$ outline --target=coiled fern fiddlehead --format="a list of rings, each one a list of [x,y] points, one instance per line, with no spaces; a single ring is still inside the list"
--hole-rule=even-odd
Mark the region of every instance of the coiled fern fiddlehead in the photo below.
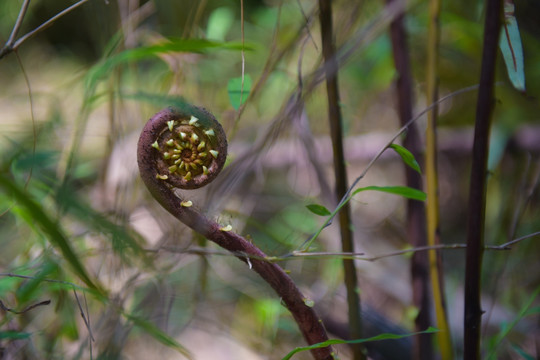
[[[313,308],[307,305],[305,298],[288,275],[276,264],[266,260],[266,256],[261,250],[241,236],[225,229],[196,210],[191,201],[179,198],[174,192],[174,188],[193,189],[203,186],[214,179],[224,166],[227,153],[227,144],[224,131],[213,115],[204,109],[186,104],[181,108],[168,108],[159,112],[150,119],[143,129],[139,139],[137,152],[138,164],[141,177],[152,195],[166,210],[186,225],[210,240],[233,253],[236,257],[248,264],[272,287],[292,314],[308,344],[314,344],[328,340],[325,329]],[[310,350],[315,359],[332,359],[332,347]]]

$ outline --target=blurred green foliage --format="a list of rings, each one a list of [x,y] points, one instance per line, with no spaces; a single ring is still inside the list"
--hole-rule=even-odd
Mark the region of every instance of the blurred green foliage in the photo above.
[[[242,42],[239,1],[188,1],[158,0],[141,2],[92,0],[24,43],[18,50],[22,68],[13,53],[0,60],[0,241],[0,301],[17,311],[49,298],[52,302],[20,314],[0,310],[0,349],[19,358],[89,358],[91,343],[93,356],[145,358],[146,352],[176,358],[164,348],[169,347],[184,355],[201,350],[181,341],[192,325],[227,334],[234,327],[232,339],[261,352],[261,357],[287,354],[303,342],[290,317],[268,287],[232,256],[196,255],[185,252],[197,244],[194,235],[167,215],[154,203],[140,183],[135,161],[136,138],[145,121],[160,108],[192,102],[207,107],[220,119],[231,138],[230,164],[243,155],[242,148],[255,149],[257,158],[271,157],[271,150],[248,147],[266,136],[271,143],[298,139],[289,113],[282,113],[302,77],[306,116],[314,138],[326,138],[328,131],[324,86],[307,89],[312,73],[320,65],[321,47],[314,1],[245,1],[244,46]],[[503,61],[499,62],[494,136],[487,215],[488,245],[500,244],[512,238],[539,230],[538,154],[507,146],[525,125],[537,126],[540,91],[540,37],[531,18],[536,5],[529,1],[516,1],[516,16],[521,30],[527,91],[525,95],[512,88]],[[304,147],[289,160],[279,159],[230,175],[243,181],[239,189],[217,188],[212,198],[199,193],[195,204],[222,223],[230,223],[272,256],[289,255],[322,226],[321,218],[305,207],[315,203],[333,211],[332,204],[307,180],[316,178],[303,167],[295,173],[294,166],[307,164]],[[499,341],[498,358],[511,358],[509,353],[531,353],[527,337],[539,314],[519,314],[538,286],[538,244],[532,238],[515,246],[511,252],[487,252],[485,256],[485,296],[492,305],[486,337]],[[339,71],[346,137],[397,130],[393,84],[396,79],[388,33],[383,29],[357,50]],[[444,2],[441,24],[440,95],[477,83],[480,63],[483,7],[482,1]],[[352,201],[360,249],[374,255],[407,247],[403,240],[404,204],[393,195],[360,193]],[[359,265],[368,300],[396,324],[410,325],[409,262],[397,257]],[[463,242],[469,159],[448,151],[441,155],[442,239],[448,243]],[[318,259],[286,259],[281,262],[302,288],[314,293],[317,301],[339,312],[341,267],[338,257]],[[382,10],[384,2],[335,1],[336,47],[350,46]],[[425,108],[424,81],[427,10],[423,3],[414,2],[407,15],[417,111]],[[470,92],[440,106],[443,130],[472,127],[476,97]],[[382,160],[361,185],[367,190],[403,184],[402,162]],[[463,253],[455,250],[444,253],[450,310],[456,307],[463,275]],[[23,35],[74,1],[32,1],[19,35]],[[0,2],[0,45],[5,43],[17,18],[21,1]],[[325,229],[315,245],[321,251],[337,251],[335,228]],[[242,75],[242,48],[245,56],[244,94],[250,96],[241,113],[238,80]],[[360,173],[366,161],[354,159],[348,164],[352,178]],[[498,325],[511,322],[507,342],[499,336]],[[456,147],[467,147],[466,139],[458,139]],[[30,80],[31,100],[22,71]],[[319,165],[329,174],[329,163]],[[86,327],[81,312],[91,321]],[[279,130],[265,132],[277,123]]]

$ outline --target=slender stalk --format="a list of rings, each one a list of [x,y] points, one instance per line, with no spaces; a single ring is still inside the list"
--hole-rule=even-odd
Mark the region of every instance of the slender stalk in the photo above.
[[[431,111],[427,113],[426,146],[425,164],[427,201],[426,205],[427,227],[427,242],[428,246],[440,245],[439,218],[438,179],[436,126],[438,115],[438,106]],[[436,335],[442,360],[450,360],[454,358],[450,330],[447,319],[446,306],[444,298],[444,291],[442,269],[442,262],[440,252],[432,250],[428,252],[430,278],[437,325],[439,331]],[[426,96],[429,103],[436,103],[438,96],[438,67],[440,32],[440,22],[441,0],[430,0],[429,7],[428,41],[427,48]]]
[[[339,104],[339,97],[336,54],[333,39],[332,10],[330,0],[319,0],[319,11],[322,39],[322,48],[325,66],[326,83],[332,144],[333,148],[334,168],[336,183],[336,202],[344,196],[348,189],[343,147],[342,120]],[[361,314],[360,298],[358,288],[358,282],[354,260],[350,259],[343,259],[345,284],[347,293],[349,329],[351,339],[358,339],[362,337]],[[343,252],[354,252],[354,239],[351,229],[350,208],[348,202],[341,210],[339,214],[339,221],[341,234],[342,248]],[[365,359],[362,346],[356,343],[352,348],[354,360]]]
[[[174,187],[189,189],[198,187],[212,180],[223,165],[226,157],[226,141],[223,130],[211,114],[204,110],[193,106],[187,106],[181,110],[166,109],[158,113],[148,121],[140,136],[137,151],[139,170],[144,183],[154,198],[170,213],[187,226],[232,253],[256,272],[273,288],[295,319],[307,343],[311,345],[328,340],[325,329],[313,308],[306,304],[307,300],[284,270],[276,264],[264,260],[267,256],[251,242],[208,218],[195,209],[192,202],[178,197],[174,192]],[[190,166],[185,166],[187,174],[181,172],[182,165],[167,166],[171,153],[175,153],[176,146],[183,146],[183,150],[177,152]],[[311,350],[313,357],[317,360],[332,360],[332,347],[328,347]],[[201,162],[190,161],[197,156],[205,165],[202,170],[197,165]]]
[[[413,88],[408,46],[406,33],[404,25],[404,11],[391,22],[390,28],[394,61],[398,75],[397,82],[398,111],[401,124],[404,125],[412,118]],[[415,320],[415,327],[417,331],[425,330],[431,325],[428,262],[425,252],[415,252],[411,260],[411,271],[413,295],[413,302],[418,310],[418,314]],[[407,202],[407,236],[411,244],[415,247],[426,246],[426,221],[424,203],[410,199]],[[415,345],[413,349],[413,359],[433,359],[432,336],[428,334],[423,334],[415,337]],[[420,137],[415,123],[409,126],[403,144],[415,157],[421,163],[421,152]],[[407,186],[417,189],[422,190],[422,175],[409,167],[405,168]],[[398,2],[395,0],[388,0],[388,4]]]
[[[482,308],[480,303],[481,297],[481,273],[484,244],[485,207],[486,199],[487,165],[490,126],[493,109],[495,104],[494,97],[494,85],[495,69],[502,10],[502,0],[488,0],[487,5],[484,32],[482,62],[476,112],[475,132],[473,145],[471,178],[469,195],[465,281],[464,339],[464,360],[476,360],[480,358],[480,336]]]

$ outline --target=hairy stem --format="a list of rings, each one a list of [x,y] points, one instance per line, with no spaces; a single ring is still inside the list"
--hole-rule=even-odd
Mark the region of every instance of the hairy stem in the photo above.
[[[173,190],[174,186],[169,183],[170,178],[164,179],[163,166],[158,166],[157,161],[164,154],[158,148],[160,139],[169,132],[174,133],[177,121],[181,127],[185,119],[194,119],[190,116],[195,115],[203,126],[195,130],[210,131],[205,126],[205,116],[213,117],[206,111],[197,107],[187,106],[182,109],[166,109],[160,112],[150,119],[142,131],[139,141],[137,150],[139,170],[143,181],[154,198],[170,213],[186,225],[208,239],[232,253],[241,260],[246,263],[256,272],[273,288],[295,319],[305,339],[311,345],[328,340],[325,329],[312,307],[306,305],[306,299],[289,276],[277,264],[265,261],[266,255],[253,244],[241,236],[231,231],[227,231],[219,224],[209,219],[185,201],[177,197]],[[332,359],[332,347],[327,347],[312,350],[313,357],[318,360],[327,360]],[[174,171],[167,174],[168,178],[178,175],[183,179],[187,178],[185,174],[179,174]],[[223,129],[219,128],[213,129],[216,136]],[[220,147],[220,153],[225,152],[224,148]],[[220,160],[218,155],[215,160]]]

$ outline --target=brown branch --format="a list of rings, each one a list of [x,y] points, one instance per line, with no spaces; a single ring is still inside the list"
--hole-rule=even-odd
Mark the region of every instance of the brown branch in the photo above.
[[[289,276],[277,264],[268,262],[256,258],[267,258],[265,254],[253,244],[241,236],[225,228],[203,215],[194,208],[190,202],[178,198],[173,191],[173,187],[167,181],[178,175],[173,171],[166,173],[168,179],[164,179],[164,169],[155,166],[164,153],[157,150],[153,144],[164,136],[176,131],[170,121],[178,121],[181,125],[184,119],[190,119],[190,115],[195,115],[200,121],[202,131],[211,130],[204,125],[208,120],[202,117],[212,115],[205,111],[191,106],[187,106],[183,109],[174,111],[170,109],[163,110],[150,119],[142,131],[139,141],[137,150],[139,169],[143,181],[154,198],[170,213],[186,225],[208,239],[231,252],[256,272],[274,289],[293,316],[308,344],[314,344],[322,342],[328,339],[325,329],[312,307],[306,305],[306,299]],[[332,359],[332,347],[311,350],[315,359],[326,360]],[[214,128],[215,132],[223,131]]]
[[[3,311],[10,312],[16,314],[22,314],[27,312],[39,306],[45,306],[50,304],[52,300],[47,300],[31,305],[20,311],[17,311],[11,308],[5,306],[5,305],[0,299],[0,309],[5,310]]]

